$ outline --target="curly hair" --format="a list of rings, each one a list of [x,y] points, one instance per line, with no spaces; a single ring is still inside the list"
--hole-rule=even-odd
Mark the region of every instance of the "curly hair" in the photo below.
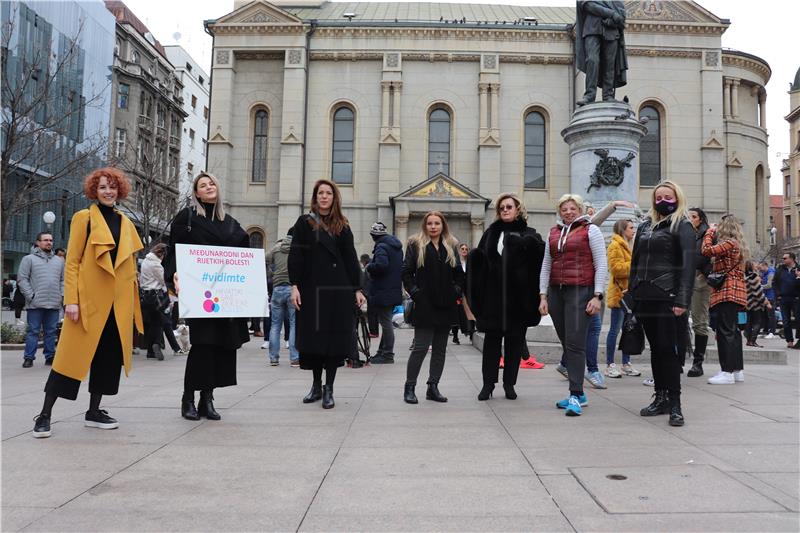
[[[118,193],[117,200],[124,200],[130,192],[131,188],[130,180],[124,172],[116,168],[110,167],[105,167],[92,171],[85,179],[83,185],[83,191],[86,197],[91,200],[98,200],[97,191],[101,176],[105,176],[111,185],[116,185]]]
[[[526,206],[516,194],[511,192],[507,192],[499,195],[495,201],[495,213],[496,215],[495,220],[500,220],[500,206],[503,201],[507,199],[512,199],[515,204],[518,211],[517,219],[527,221],[528,216]]]

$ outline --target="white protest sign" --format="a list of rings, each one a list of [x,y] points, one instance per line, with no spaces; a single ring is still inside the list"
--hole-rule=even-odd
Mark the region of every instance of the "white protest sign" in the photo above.
[[[177,244],[175,248],[179,287],[179,314],[181,318],[263,317],[268,316],[265,254],[263,249],[182,244]]]

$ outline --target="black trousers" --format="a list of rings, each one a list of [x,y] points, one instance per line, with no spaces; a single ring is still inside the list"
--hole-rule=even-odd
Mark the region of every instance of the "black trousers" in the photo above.
[[[656,390],[665,390],[675,393],[680,393],[680,370],[683,362],[684,354],[678,354],[679,339],[678,334],[680,317],[675,317],[671,302],[647,301],[645,302],[637,302],[637,307],[646,308],[647,312],[636,313],[638,319],[642,325],[650,346],[652,371]]]
[[[432,328],[415,328],[413,343],[407,366],[407,383],[416,385],[422,364],[430,347],[432,347],[428,384],[438,384],[441,378],[445,362],[447,344],[449,336],[449,326]]]
[[[747,318],[746,337],[749,343],[756,343],[762,325],[762,321],[765,317],[765,310],[758,309],[747,311]]]
[[[103,330],[90,366],[89,383],[89,394],[115,395],[118,393],[121,371],[123,364],[123,355],[121,343],[112,307]],[[54,394],[59,397],[71,400],[76,400],[80,387],[81,381],[66,376],[51,369],[48,379],[45,385],[44,392],[48,394]]]
[[[499,363],[501,355],[501,343],[503,343],[504,366],[503,379],[503,385],[516,385],[521,357],[526,354],[527,348],[525,338],[527,328],[523,327],[504,332],[496,331],[487,331],[484,340],[482,363],[483,384],[488,385],[493,385],[498,382],[499,372]]]
[[[178,351],[180,348],[174,336],[174,332],[171,328],[171,317],[153,307],[149,307],[143,306],[142,309],[145,315],[145,331],[147,339],[146,344],[148,353],[152,353],[152,345],[162,343],[162,332],[166,337],[168,343],[173,351]]]
[[[743,358],[742,337],[738,325],[738,320],[739,304],[732,302],[723,302],[713,306],[712,311],[716,316],[717,332],[717,342],[720,364],[722,372],[733,372],[743,369]]]
[[[600,35],[591,35],[584,37],[584,47],[586,58],[585,98],[591,102],[595,99],[601,69],[603,76],[600,85],[602,89],[603,99],[615,98],[614,75],[618,44],[618,40],[606,40]]]
[[[237,356],[236,350],[222,348],[221,346],[204,344],[193,344],[187,358],[184,381],[184,391],[206,390],[235,385],[237,384],[236,374]]]

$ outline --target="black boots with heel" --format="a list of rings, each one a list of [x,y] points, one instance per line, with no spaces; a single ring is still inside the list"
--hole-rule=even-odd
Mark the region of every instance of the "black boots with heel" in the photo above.
[[[197,414],[202,417],[205,417],[210,420],[220,420],[221,417],[213,405],[213,389],[200,391],[199,405],[197,410]]]
[[[404,402],[411,404],[417,404],[418,400],[415,394],[415,384],[406,383],[404,387]]]
[[[517,399],[517,395],[515,391],[514,386],[510,384],[504,384],[503,386],[505,393],[506,398],[510,400],[514,400]]]
[[[194,398],[194,391],[184,391],[184,393],[181,402],[181,413],[182,417],[186,419],[195,421],[200,419],[199,415],[196,408]]]
[[[312,387],[310,391],[303,399],[303,403],[312,403],[322,399],[322,388],[321,381],[315,381],[312,383]]]
[[[438,384],[434,383],[428,383],[428,388],[426,394],[426,399],[442,403],[448,402],[448,399],[441,394],[438,389]]]
[[[656,390],[654,394],[652,403],[646,407],[640,410],[640,415],[644,417],[655,416],[663,414],[668,414],[670,411],[670,407],[667,392],[666,390]]]
[[[322,388],[322,407],[325,409],[329,409],[334,408],[335,404],[333,396],[333,389],[332,385],[324,385]]]
[[[484,384],[478,396],[478,401],[485,401],[489,399],[492,395],[494,387],[494,384]]]

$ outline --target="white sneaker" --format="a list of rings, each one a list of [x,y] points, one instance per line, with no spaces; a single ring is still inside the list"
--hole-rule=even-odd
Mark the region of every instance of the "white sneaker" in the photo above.
[[[733,372],[733,377],[735,382],[739,383],[740,382],[744,382],[744,375],[743,370],[741,370]]]
[[[769,333],[762,338],[766,339],[772,339],[776,336],[772,333]]]
[[[641,375],[641,372],[633,367],[630,363],[626,363],[628,364],[623,364],[622,370],[624,374],[628,376],[632,376],[636,377]]]
[[[644,386],[653,387],[654,387],[654,379],[650,378],[646,379],[644,379],[642,383]]]
[[[289,349],[289,341],[285,341],[285,348]]]
[[[263,349],[268,349],[269,347],[269,341],[265,341],[261,346],[260,348]]]
[[[719,385],[734,384],[735,382],[734,374],[730,372],[719,372],[718,374],[708,379],[708,383],[714,385]]]
[[[613,378],[621,378],[622,376],[621,372],[620,372],[615,363],[607,364],[607,367],[604,373],[606,377]]]

